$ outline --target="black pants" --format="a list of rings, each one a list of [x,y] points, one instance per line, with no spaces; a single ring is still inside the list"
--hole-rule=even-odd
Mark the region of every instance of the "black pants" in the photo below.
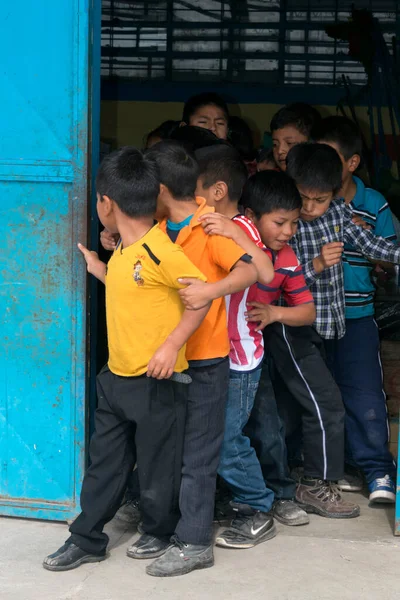
[[[340,392],[323,358],[323,343],[318,334],[310,327],[286,327],[278,322],[266,328],[265,333],[266,350],[271,356],[275,366],[291,395],[294,414],[300,405],[303,435],[304,471],[305,475],[326,480],[338,480],[343,476],[344,464],[344,420],[345,412]]]
[[[217,364],[211,366],[191,368],[189,372],[192,378],[192,382],[188,387],[188,404],[185,431],[182,477],[180,497],[180,506],[181,516],[175,532],[183,542],[194,544],[211,544],[213,529],[212,525],[213,521],[217,473],[224,430],[225,406],[227,399],[229,380],[229,360],[225,359]]]
[[[260,463],[267,488],[272,489],[276,499],[292,499],[295,494],[296,483],[290,476],[287,461],[287,454],[285,436],[285,425],[279,413],[273,383],[273,363],[267,352],[263,362],[261,376],[252,411],[244,432],[250,439],[251,443],[255,450]]]
[[[88,552],[100,554],[105,552],[109,537],[103,532],[104,525],[113,518],[120,506],[129,475],[137,461],[137,465],[141,494],[141,507],[144,532],[162,537],[172,535],[179,518],[178,501],[179,496],[187,386],[166,380],[158,380],[144,376],[136,377],[121,377],[113,374],[106,366],[97,377],[98,406],[95,417],[95,428],[90,447],[91,464],[84,477],[81,495],[81,513],[70,527],[71,536],[68,540]]]

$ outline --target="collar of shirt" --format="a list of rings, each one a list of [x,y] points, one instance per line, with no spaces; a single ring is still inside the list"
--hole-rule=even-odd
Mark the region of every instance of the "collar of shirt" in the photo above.
[[[215,208],[208,206],[205,199],[201,197],[196,197],[196,202],[198,206],[197,210],[193,215],[190,223],[181,229],[178,236],[177,243],[181,244],[188,238],[192,231],[195,227],[202,226],[201,222],[199,221],[199,217],[204,214],[211,213],[215,213]],[[167,219],[164,219],[160,224],[160,227],[165,233],[167,228]]]

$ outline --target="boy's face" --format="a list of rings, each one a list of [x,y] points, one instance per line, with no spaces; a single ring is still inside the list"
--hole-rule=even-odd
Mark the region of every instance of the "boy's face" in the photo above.
[[[350,159],[346,160],[340,150],[339,146],[334,142],[324,141],[318,143],[323,143],[331,147],[336,151],[339,156],[342,163],[343,171],[342,180],[345,185],[353,175],[360,163],[360,157],[357,155],[353,155]]]
[[[324,192],[317,190],[312,190],[305,188],[302,186],[297,186],[299,192],[301,196],[303,205],[300,214],[300,218],[305,221],[312,221],[322,216],[328,209],[333,198],[333,192]]]
[[[272,133],[273,147],[273,154],[277,165],[282,171],[286,171],[286,157],[291,148],[296,145],[308,141],[308,137],[303,134],[293,126],[289,125],[287,126],[276,130]]]
[[[245,215],[253,221],[257,228],[264,244],[269,248],[275,251],[280,251],[296,233],[301,210],[297,209],[291,211],[283,210],[277,210],[263,215],[259,218],[255,218],[254,212],[246,208]]]
[[[99,193],[97,193],[97,204],[96,206],[98,217],[104,228],[106,229],[111,233],[118,233],[118,228],[116,222],[115,214],[114,205],[113,201],[107,196],[101,197]]]
[[[228,121],[224,111],[220,108],[212,104],[209,104],[198,108],[194,114],[190,118],[188,125],[200,127],[210,130],[218,138],[226,140],[228,135]]]

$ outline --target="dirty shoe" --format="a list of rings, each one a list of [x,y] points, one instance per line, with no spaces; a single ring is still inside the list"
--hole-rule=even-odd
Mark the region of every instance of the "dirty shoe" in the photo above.
[[[164,555],[156,560],[146,568],[146,574],[157,577],[170,577],[184,575],[194,570],[212,567],[214,563],[213,549],[212,545],[198,545],[186,544],[181,541],[175,535],[172,539],[174,545],[166,551]]]
[[[288,526],[299,526],[309,524],[309,518],[306,512],[298,503],[293,500],[285,499],[275,501],[273,508],[273,514],[275,519],[281,523]]]
[[[141,522],[140,502],[137,498],[132,500],[128,500],[125,504],[123,504],[120,508],[114,517],[125,524],[136,526]]]
[[[324,517],[341,519],[358,517],[360,513],[360,509],[358,505],[350,502],[344,501],[337,485],[327,481],[310,478],[303,478],[296,491],[296,500],[305,511],[309,513],[314,513]]]
[[[160,538],[144,533],[143,533],[140,538],[133,543],[127,550],[127,556],[136,559],[150,559],[157,558],[163,555],[172,545],[169,538]]]
[[[56,552],[46,557],[43,562],[43,566],[46,570],[55,571],[65,571],[74,569],[85,563],[90,563],[103,561],[108,557],[106,553],[98,555],[89,553],[72,543],[67,542],[62,546]]]
[[[260,543],[269,540],[276,536],[276,530],[272,513],[263,512],[253,509],[249,505],[234,503],[232,501],[231,505],[237,516],[232,521],[230,527],[217,536],[216,541],[216,545],[221,547],[243,549],[251,548]]]

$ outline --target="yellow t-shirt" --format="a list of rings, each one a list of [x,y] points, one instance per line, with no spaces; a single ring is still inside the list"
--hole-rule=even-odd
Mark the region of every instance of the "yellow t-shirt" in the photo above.
[[[106,307],[109,353],[109,367],[112,372],[121,376],[138,376],[146,373],[148,364],[155,352],[179,323],[184,310],[177,291],[183,287],[177,280],[181,277],[193,277],[206,281],[205,277],[190,261],[179,246],[171,242],[167,235],[156,225],[145,236],[135,243],[125,248],[118,247],[114,252],[108,264],[106,279]],[[185,356],[185,346],[180,350],[174,371],[183,372],[188,366]]]

